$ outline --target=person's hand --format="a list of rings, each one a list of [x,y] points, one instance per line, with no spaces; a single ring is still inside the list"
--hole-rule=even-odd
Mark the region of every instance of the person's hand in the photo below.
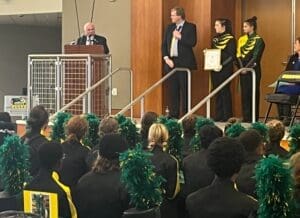
[[[213,70],[216,72],[220,72],[222,69],[222,65],[220,65]]]
[[[180,40],[181,38],[181,33],[179,31],[175,30],[173,32],[173,37]]]
[[[170,68],[174,68],[174,63],[171,59],[167,58],[166,60],[165,58],[165,62]]]

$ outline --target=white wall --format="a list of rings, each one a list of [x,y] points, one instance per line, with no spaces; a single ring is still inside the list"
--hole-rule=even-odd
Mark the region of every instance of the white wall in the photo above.
[[[130,0],[118,0],[114,2],[111,2],[107,0],[95,0],[95,7],[93,23],[95,23],[97,34],[105,36],[107,39],[109,48],[112,55],[113,70],[119,67],[130,67],[131,41],[131,7]],[[65,44],[77,39],[78,37],[78,28],[76,15],[75,4],[73,0],[63,0],[62,21],[62,43]],[[130,78],[126,72],[119,72],[113,78],[113,87],[118,88],[118,95],[112,98],[112,109],[118,109],[122,108],[129,103],[130,91]],[[80,32],[82,34],[83,25],[91,19],[91,9],[93,4],[93,0],[77,0],[79,20]]]
[[[61,49],[61,32],[60,28],[39,27],[27,26],[5,25],[0,25],[1,32],[0,37],[0,73],[1,77],[0,84],[0,111],[3,111],[3,95],[17,95],[22,94],[22,88],[27,86],[27,58],[28,54],[55,53],[60,53]]]
[[[0,0],[0,15],[4,15],[23,14],[33,14],[37,13],[39,14],[44,13],[48,13],[61,12],[62,10],[62,0]]]

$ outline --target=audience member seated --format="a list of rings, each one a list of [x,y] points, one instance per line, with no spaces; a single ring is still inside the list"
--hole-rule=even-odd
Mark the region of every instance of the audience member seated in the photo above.
[[[290,166],[292,169],[292,173],[294,180],[294,192],[295,208],[295,212],[294,216],[295,218],[299,218],[300,216],[300,152],[298,152],[291,156],[290,161]]]
[[[216,126],[208,125],[204,125],[199,132],[201,147],[201,149],[187,157],[183,161],[183,170],[185,183],[184,188],[184,195],[186,196],[193,192],[197,191],[200,188],[210,185],[214,178],[214,172],[208,167],[207,162],[207,155],[209,146],[216,138],[222,137],[223,131]]]
[[[102,119],[99,125],[99,130],[98,134],[100,137],[100,139],[106,135],[107,134],[114,134],[118,133],[119,129],[119,125],[117,121],[114,117],[110,116],[107,116]],[[87,162],[89,167],[89,169],[91,169],[99,154],[99,145],[97,145],[90,151],[87,158]]]
[[[180,191],[179,180],[179,165],[177,159],[171,155],[165,152],[169,135],[168,136],[168,131],[164,125],[156,123],[151,125],[148,138],[149,144],[149,148],[153,154],[151,160],[155,168],[156,173],[161,176],[166,180],[163,184],[163,188],[165,191],[163,202],[160,209],[161,211],[161,218],[176,218],[177,216],[176,203],[175,198]]]
[[[190,218],[231,218],[235,217],[244,218],[254,216],[258,208],[258,204],[256,200],[245,194],[238,191],[235,186],[235,181],[244,160],[244,149],[241,143],[233,138],[223,137],[215,140],[208,148],[207,163],[216,176],[212,184],[193,193],[188,196],[186,202],[188,213]]]
[[[285,70],[288,71],[299,71],[300,69],[300,58],[299,60],[300,54],[300,37],[297,37],[294,44],[294,54],[290,56]],[[282,93],[290,95],[299,95],[300,93],[300,83],[294,83],[282,84],[280,83],[278,88],[277,91],[278,93]],[[284,124],[288,126],[290,124],[291,110],[291,105],[285,104],[278,104],[278,109],[279,119],[282,119]]]
[[[38,151],[39,158],[40,164],[40,168],[38,173],[29,184],[25,186],[24,190],[45,192],[56,193],[58,197],[58,207],[59,205],[58,212],[60,217],[70,218],[76,218],[77,214],[76,209],[72,201],[71,193],[69,187],[64,185],[59,181],[59,177],[56,172],[60,167],[63,154],[62,148],[60,144],[56,142],[48,142],[41,145]]]
[[[30,172],[32,176],[34,176],[38,173],[39,167],[38,151],[41,145],[49,141],[41,133],[41,131],[46,129],[48,124],[48,120],[49,116],[48,113],[42,105],[38,105],[33,108],[32,109],[29,114],[28,120],[27,121],[26,132],[22,139],[25,144],[29,145],[30,155],[30,159],[31,167]]]
[[[126,141],[118,134],[107,134],[101,138],[99,146],[99,154],[100,154],[91,171],[84,175],[78,182],[75,195],[75,200],[78,211],[79,218],[97,218],[102,217],[117,218],[121,218],[123,211],[129,208],[129,197],[120,180],[121,174],[119,164],[119,153],[124,152],[128,147]]]
[[[148,146],[148,138],[149,128],[150,128],[152,124],[156,122],[158,117],[158,114],[154,112],[146,112],[142,118],[141,123],[141,130],[140,130],[142,141],[142,145],[145,150]]]
[[[16,125],[12,123],[11,122],[11,118],[9,114],[10,113],[4,112],[0,112],[0,147],[3,144],[4,140],[5,137],[11,135],[15,134],[16,129]],[[1,180],[0,181],[0,191],[4,190],[3,189],[3,186]]]
[[[81,176],[88,172],[89,170],[86,160],[89,150],[89,149],[81,144],[81,139],[86,135],[88,128],[88,123],[83,116],[73,116],[68,122],[66,126],[66,132],[67,136],[66,140],[62,145],[64,157],[62,162],[62,166],[59,172],[62,183],[68,185],[72,189],[74,188]]]
[[[272,120],[266,123],[269,130],[268,129],[269,135],[269,143],[267,143],[265,148],[266,150],[266,155],[272,154],[277,155],[282,158],[286,158],[288,151],[281,147],[280,143],[284,136],[285,132],[285,127],[281,121],[277,120]]]
[[[0,146],[2,145],[4,141],[4,137],[10,135],[14,134],[16,130],[16,125],[13,123],[11,123],[11,118],[9,113],[5,112],[0,112]]]
[[[254,129],[250,129],[240,134],[239,138],[238,138],[245,149],[245,160],[243,164],[236,180],[236,182],[238,190],[244,193],[252,196],[256,198],[255,188],[256,182],[254,178],[255,168],[255,166],[262,157],[264,148],[263,145],[263,139],[259,133],[255,130]]]
[[[193,152],[192,146],[190,146],[190,142],[193,137],[194,137],[195,133],[195,126],[197,118],[197,116],[193,114],[183,119],[182,124],[183,130],[183,134],[184,144],[182,150],[182,154],[183,158],[187,157],[189,155]]]

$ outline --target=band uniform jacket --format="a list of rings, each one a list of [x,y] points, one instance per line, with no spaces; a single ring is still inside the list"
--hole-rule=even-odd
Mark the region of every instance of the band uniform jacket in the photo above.
[[[239,218],[256,217],[256,212],[258,208],[258,204],[255,199],[245,194],[240,192],[235,188],[235,184],[229,179],[224,179],[216,178],[212,184],[193,193],[188,196],[186,200],[186,205],[188,212],[190,218]]]
[[[109,52],[109,48],[108,47],[106,38],[102,36],[96,35],[94,35],[93,43],[97,45],[103,45],[105,55],[106,54],[110,53]],[[79,38],[78,37],[77,44],[78,45],[86,45],[87,36],[83,36]]]
[[[40,168],[39,172],[35,178],[27,185],[26,185],[24,190],[45,192],[56,193],[58,197],[58,209],[59,217],[68,218],[72,218],[71,211],[68,200],[67,195],[63,189],[59,186],[53,178],[52,175],[52,171],[50,171]]]
[[[168,217],[177,218],[176,206],[176,202],[174,199],[180,190],[179,183],[179,167],[177,159],[163,150],[159,145],[155,145],[152,151],[153,155],[151,158],[151,162],[155,167],[155,172],[163,177],[166,181],[161,185],[165,193],[163,197],[163,202],[160,208],[161,214],[161,218],[170,218]]]
[[[86,174],[89,170],[89,168],[87,162],[87,158],[89,151],[89,149],[81,144],[81,143],[75,140],[69,140],[62,143],[62,145],[64,156],[64,157],[62,161],[61,169],[59,170],[60,178],[61,182],[73,189],[82,175]]]
[[[74,200],[77,207],[78,214],[80,218],[122,218],[123,212],[129,208],[129,197],[127,192],[120,180],[121,174],[119,170],[110,171],[103,173],[98,173],[90,171],[81,178],[78,183],[76,189],[74,193]]]
[[[181,31],[182,37],[178,42],[178,62],[180,66],[174,66],[177,67],[185,67],[194,70],[197,68],[196,60],[194,55],[193,48],[196,45],[197,41],[196,25],[192,23],[185,21],[184,23]],[[162,51],[163,57],[167,56],[171,59],[170,54],[171,44],[173,36],[173,32],[176,28],[176,24],[173,23],[168,26],[166,30],[162,46]]]
[[[191,193],[197,191],[197,190],[206,186],[210,185],[213,180],[215,176],[213,171],[208,167],[206,161],[207,149],[201,149],[201,150],[194,153],[190,155],[183,159],[183,171],[185,182],[184,188],[184,192],[185,196],[186,196]]]

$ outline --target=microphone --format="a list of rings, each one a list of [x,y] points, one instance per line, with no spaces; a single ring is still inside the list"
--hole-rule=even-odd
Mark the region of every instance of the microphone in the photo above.
[[[100,43],[96,38],[92,38],[94,39],[92,40],[94,44],[100,44]]]

